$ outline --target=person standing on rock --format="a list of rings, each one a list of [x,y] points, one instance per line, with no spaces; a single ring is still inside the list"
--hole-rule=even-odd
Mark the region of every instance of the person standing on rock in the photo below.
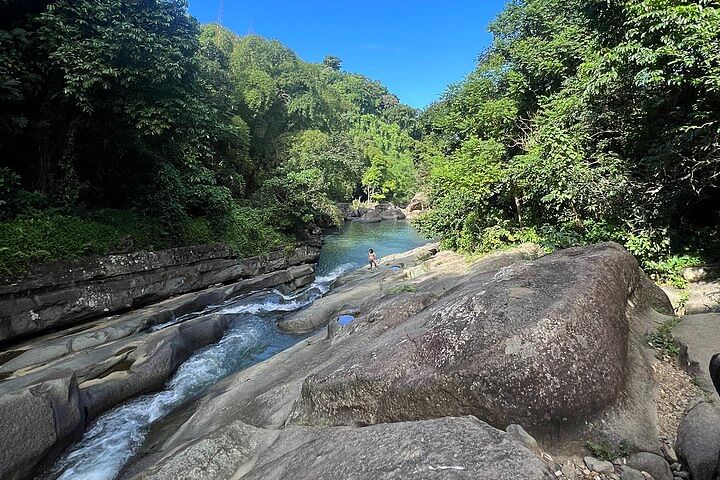
[[[373,249],[369,249],[368,254],[369,266],[369,270],[371,270],[374,268],[378,268],[377,259],[376,255]]]

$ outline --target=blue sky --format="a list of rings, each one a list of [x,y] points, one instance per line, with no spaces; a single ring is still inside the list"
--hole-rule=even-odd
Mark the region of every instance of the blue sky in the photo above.
[[[478,55],[490,44],[491,38],[486,26],[503,7],[504,0],[369,0],[361,1],[295,0],[224,0],[223,25],[239,34],[253,33],[278,40],[292,49],[304,60],[318,63],[327,53],[340,57],[345,71],[360,73],[382,82],[404,102],[415,107],[422,108],[438,98],[449,84],[458,82],[473,69]],[[217,21],[221,0],[189,0],[190,12],[203,23]]]

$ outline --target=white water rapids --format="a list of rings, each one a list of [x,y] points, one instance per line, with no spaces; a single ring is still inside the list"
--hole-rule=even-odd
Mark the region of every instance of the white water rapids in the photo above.
[[[138,397],[100,416],[78,442],[70,447],[40,479],[47,480],[113,480],[127,462],[140,448],[152,423],[163,417],[182,404],[205,391],[224,377],[264,360],[293,345],[304,337],[287,334],[279,331],[275,325],[275,315],[300,309],[326,293],[335,279],[358,265],[345,264],[336,268],[327,275],[318,277],[313,284],[299,292],[287,295],[277,290],[259,292],[232,301],[222,306],[213,308],[216,312],[234,317],[227,332],[218,343],[199,350],[183,363],[162,391]],[[165,327],[183,321],[182,317],[155,328]]]

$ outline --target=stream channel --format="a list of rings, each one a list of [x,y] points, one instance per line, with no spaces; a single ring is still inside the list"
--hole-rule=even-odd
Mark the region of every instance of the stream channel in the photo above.
[[[81,439],[66,450],[49,470],[39,478],[43,480],[113,480],[141,446],[152,424],[188,401],[201,395],[221,379],[267,359],[307,337],[283,332],[276,327],[278,317],[307,306],[331,290],[333,283],[340,275],[365,265],[368,248],[374,248],[378,258],[418,247],[426,242],[407,221],[384,221],[376,224],[353,222],[345,224],[341,229],[326,235],[316,272],[316,280],[304,289],[288,294],[272,289],[252,293],[155,327],[160,329],[186,320],[201,313],[215,312],[232,317],[228,330],[219,342],[196,351],[188,360],[181,365],[162,390],[135,398],[103,414],[92,423]]]

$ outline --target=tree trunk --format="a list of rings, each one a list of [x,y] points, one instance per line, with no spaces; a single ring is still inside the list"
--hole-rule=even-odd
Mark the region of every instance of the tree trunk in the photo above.
[[[516,196],[514,197],[515,203],[517,218],[517,220],[520,227],[524,226],[523,225],[522,215],[521,210],[521,201],[520,197]]]

